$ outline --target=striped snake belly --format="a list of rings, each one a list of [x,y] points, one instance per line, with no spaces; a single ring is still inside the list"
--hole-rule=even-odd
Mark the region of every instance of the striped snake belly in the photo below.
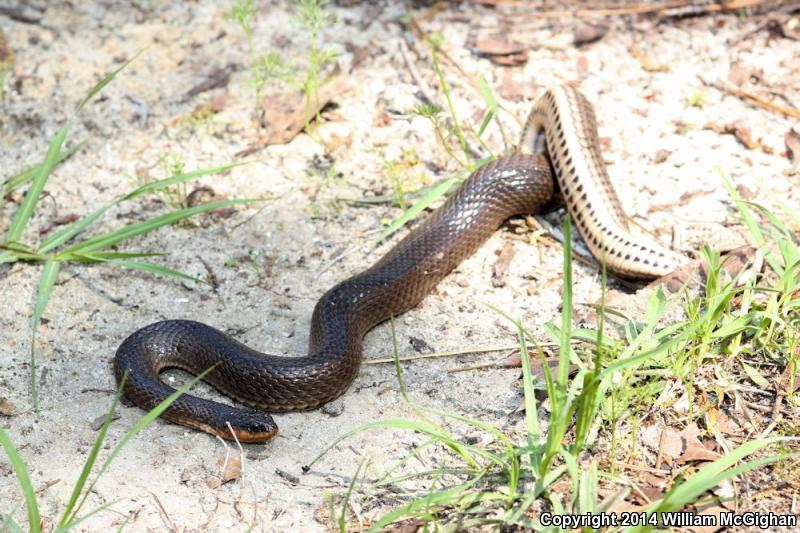
[[[653,240],[630,233],[626,218],[617,195],[611,184],[599,147],[595,114],[591,104],[573,85],[562,85],[548,90],[536,102],[525,125],[519,147],[524,150],[541,151],[543,138],[560,189],[568,210],[588,248],[598,260],[604,260],[609,271],[622,278],[636,280],[649,280],[669,274],[688,261],[686,257],[660,245]]]

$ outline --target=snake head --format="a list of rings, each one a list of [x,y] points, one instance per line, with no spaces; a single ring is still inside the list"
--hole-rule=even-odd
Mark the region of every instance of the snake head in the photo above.
[[[260,411],[237,409],[232,420],[226,420],[225,430],[220,432],[216,432],[219,436],[228,440],[237,440],[242,443],[263,443],[272,439],[278,434],[278,427],[270,415]]]

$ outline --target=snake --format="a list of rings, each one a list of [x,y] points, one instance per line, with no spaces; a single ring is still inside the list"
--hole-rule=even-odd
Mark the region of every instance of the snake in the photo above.
[[[178,396],[161,414],[164,419],[231,440],[250,443],[268,442],[279,432],[271,413],[312,410],[341,396],[356,378],[361,364],[363,336],[375,326],[416,306],[454,267],[476,250],[509,216],[540,213],[560,195],[586,246],[617,277],[633,280],[650,280],[674,271],[688,259],[650,239],[631,234],[622,205],[613,187],[600,151],[594,108],[586,97],[571,83],[549,88],[533,105],[516,150],[476,169],[440,208],[423,221],[371,267],[333,286],[318,300],[312,314],[307,355],[298,357],[267,355],[251,348],[212,327],[192,320],[165,320],[141,328],[122,341],[114,359],[114,372],[127,400],[146,410],[152,410],[176,391],[160,379],[160,372],[174,367],[196,375],[211,369],[204,378],[212,387],[245,405],[230,405],[185,394]]]

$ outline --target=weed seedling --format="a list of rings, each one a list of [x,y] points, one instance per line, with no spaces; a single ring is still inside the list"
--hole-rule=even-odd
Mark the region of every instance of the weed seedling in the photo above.
[[[255,91],[255,109],[260,127],[261,121],[261,104],[267,82],[277,80],[287,84],[301,91],[304,95],[305,115],[305,131],[314,138],[311,128],[312,118],[316,118],[319,124],[319,88],[330,80],[324,74],[325,68],[335,62],[338,53],[321,44],[321,30],[335,22],[335,18],[324,10],[329,0],[298,0],[295,5],[296,12],[293,18],[295,24],[304,30],[308,36],[309,44],[305,59],[305,67],[303,68],[274,51],[261,55],[256,52],[253,40],[253,22],[255,11],[252,0],[236,0],[227,15],[227,19],[236,22],[242,29],[246,36],[251,67],[251,75],[250,82]]]

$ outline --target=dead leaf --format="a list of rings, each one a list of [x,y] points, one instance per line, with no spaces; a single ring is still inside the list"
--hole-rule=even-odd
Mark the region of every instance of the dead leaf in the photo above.
[[[646,286],[646,288],[663,287],[666,292],[673,294],[683,289],[686,284],[690,283],[689,287],[693,290],[704,285],[707,278],[708,264],[702,259],[696,259],[685,264],[673,272],[655,280]],[[762,265],[758,265],[756,249],[748,245],[743,245],[727,252],[722,265],[726,273],[733,278],[748,269],[760,272]]]
[[[536,95],[532,84],[526,81],[524,82],[517,79],[516,70],[501,70],[502,81],[499,85],[498,92],[504,98],[510,100],[519,100],[528,98],[532,98]]]
[[[221,89],[214,92],[208,107],[214,113],[218,113],[222,111],[227,107],[229,100],[229,93],[227,89]]]
[[[659,164],[665,162],[669,157],[671,153],[670,151],[663,149],[659,149],[655,154],[653,158],[654,163]]]
[[[515,250],[511,241],[507,240],[502,249],[497,255],[499,256],[493,266],[492,279],[492,283],[493,287],[501,287],[505,286],[505,280],[510,263],[515,254]]]
[[[737,123],[722,125],[714,123],[708,123],[703,127],[721,134],[733,134],[743,145],[749,149],[753,149],[762,147],[761,140],[753,140],[751,130],[742,124],[737,122]]]
[[[352,55],[349,72],[351,72],[357,68],[363,61],[369,57],[372,50],[370,46],[358,46],[351,42],[345,43],[345,49]]]
[[[272,93],[262,99],[263,121],[265,129],[257,141],[235,154],[239,156],[249,155],[267,146],[277,144],[286,144],[305,129],[306,121],[305,94],[299,91]],[[349,84],[344,78],[338,78],[333,81],[320,86],[317,98],[311,98],[311,122],[317,113],[337,97],[349,90]]]
[[[744,185],[737,185],[736,189],[740,196],[745,200],[754,200],[757,196],[757,192],[752,190]]]
[[[529,47],[521,43],[500,37],[477,40],[475,48],[478,53],[488,56],[499,55],[514,55],[526,52]]]
[[[653,450],[657,451],[663,456],[673,459],[678,457],[681,453],[683,449],[683,444],[681,434],[670,428],[662,428],[656,425],[653,425],[640,429],[640,439],[643,444]]]
[[[581,20],[575,27],[573,37],[573,43],[577,46],[584,45],[599,40],[608,32],[609,28],[608,24],[600,23],[593,24]]]
[[[241,457],[238,455],[231,455],[226,458],[228,459],[222,458],[218,461],[218,464],[222,470],[221,473],[221,482],[226,483],[241,478]]]
[[[503,66],[518,66],[523,65],[527,62],[528,58],[527,52],[523,52],[525,53],[503,56],[490,56],[489,59],[496,64]]]
[[[195,188],[187,197],[187,207],[194,207],[214,201],[225,200],[226,196],[219,195],[209,186],[202,185]],[[233,215],[236,211],[234,207],[231,206],[215,209],[206,213],[214,218],[228,218]]]
[[[783,136],[787,151],[787,157],[794,162],[800,161],[800,134],[796,129],[791,129]]]
[[[663,489],[646,484],[637,484],[637,490],[631,492],[631,496],[641,505],[648,505],[663,498],[665,492]]]
[[[743,145],[749,149],[753,149],[757,148],[761,146],[760,139],[757,141],[752,138],[752,134],[749,128],[736,125],[733,130],[733,134]]]
[[[629,50],[633,56],[633,57],[637,59],[642,69],[648,72],[668,72],[670,68],[669,64],[660,62],[651,53],[638,43],[634,42],[629,48]]]
[[[16,407],[14,403],[4,397],[0,397],[0,415],[11,416],[15,415],[16,411]]]
[[[740,87],[748,83],[753,84],[760,83],[763,79],[763,69],[758,68],[738,62],[731,67],[731,68],[728,74],[728,80],[737,87]]]
[[[690,423],[682,430],[680,434],[685,446],[685,450],[678,461],[683,463],[693,461],[710,461],[719,458],[720,454],[707,448],[700,440],[701,431],[696,424]]]
[[[709,416],[709,419],[713,421],[713,424],[719,432],[729,436],[741,433],[743,429],[742,425],[734,417],[729,416],[725,411],[713,409],[708,412]]]

